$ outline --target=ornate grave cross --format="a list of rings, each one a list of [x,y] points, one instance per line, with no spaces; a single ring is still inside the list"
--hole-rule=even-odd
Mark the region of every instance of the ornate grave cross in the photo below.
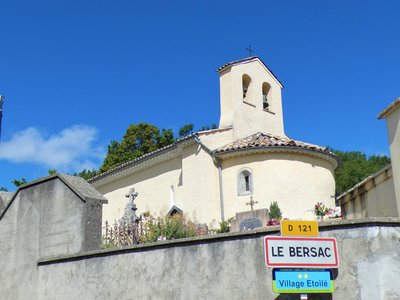
[[[136,214],[137,208],[134,202],[138,195],[134,188],[131,188],[125,197],[129,199],[127,204],[125,210],[123,217],[119,221],[119,230],[123,232],[123,233],[128,239],[125,243],[132,244],[137,244],[139,241],[139,224],[142,220],[142,216],[138,217]],[[129,243],[129,238],[131,240]]]
[[[129,198],[129,201],[131,205],[132,209],[132,210],[136,211],[137,210],[136,208],[136,204],[134,202],[135,198],[138,196],[138,192],[137,191],[136,193],[134,188],[131,188],[128,193],[128,194],[125,195],[126,198]]]
[[[249,51],[249,57],[253,56],[252,55],[252,52],[256,52],[253,50],[252,51],[250,44],[248,48],[245,49]]]
[[[246,202],[246,205],[250,205],[251,209],[252,212],[254,210],[253,206],[254,208],[254,205],[258,203],[258,201],[254,201],[252,196],[251,195],[250,200],[247,204]]]
[[[123,216],[119,221],[120,224],[132,224],[136,222],[138,218],[136,215],[137,208],[135,203],[134,202],[135,198],[139,195],[137,191],[136,193],[134,188],[131,188],[128,193],[124,197],[129,198],[128,202],[125,208],[125,211]]]

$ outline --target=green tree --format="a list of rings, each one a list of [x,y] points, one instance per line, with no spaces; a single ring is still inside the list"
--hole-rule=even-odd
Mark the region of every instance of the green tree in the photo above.
[[[346,191],[367,177],[375,173],[390,163],[390,158],[386,156],[377,155],[373,155],[368,157],[365,153],[358,151],[342,151],[330,149],[333,152],[341,159],[341,165],[337,168],[335,172],[336,190],[336,194],[339,195]]]
[[[101,173],[111,169],[120,165],[123,163],[133,160],[143,155],[169,145],[175,141],[172,130],[170,129],[164,129],[160,132],[159,128],[147,123],[140,123],[136,125],[130,125],[127,130],[120,143],[114,140],[109,144],[107,154],[98,172]]]
[[[120,145],[121,144],[114,140],[112,140],[108,146],[107,150],[107,154],[99,170],[99,174],[113,168],[121,164],[122,164],[123,160],[122,156],[120,156],[121,150]]]
[[[78,173],[74,173],[73,176],[78,176],[84,178],[86,180],[87,180],[97,175],[98,174],[97,170],[93,169],[92,170],[88,170],[84,169],[84,170]]]
[[[9,190],[7,188],[3,187],[0,186],[0,191],[8,192],[7,191]]]
[[[175,140],[174,135],[172,129],[162,129],[162,130],[161,134],[159,138],[158,147],[164,147],[175,142],[176,138]]]
[[[53,175],[57,173],[57,170],[53,168],[54,169],[49,169],[48,171],[48,175]]]
[[[182,137],[187,135],[193,132],[194,125],[192,124],[186,124],[182,126],[179,130],[179,137]]]
[[[16,187],[20,187],[19,186],[27,183],[27,182],[26,178],[22,178],[18,180],[19,179],[16,179],[12,180],[12,182]]]
[[[199,131],[203,131],[213,129],[217,129],[217,126],[214,122],[211,126],[207,125],[206,126],[202,126]]]
[[[279,207],[278,203],[275,201],[271,203],[269,209],[269,218],[272,219],[280,220],[282,217],[282,212],[280,208]]]

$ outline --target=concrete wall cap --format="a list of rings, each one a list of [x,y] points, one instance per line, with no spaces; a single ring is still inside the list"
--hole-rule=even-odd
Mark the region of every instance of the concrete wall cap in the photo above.
[[[52,175],[35,180],[19,186],[17,190],[12,197],[8,203],[2,211],[0,211],[0,221],[4,215],[15,199],[20,192],[33,186],[38,185],[45,182],[57,179],[61,181],[70,189],[84,202],[88,199],[95,199],[100,201],[103,203],[107,203],[108,201],[107,199],[84,179],[80,177],[57,173],[57,174]]]

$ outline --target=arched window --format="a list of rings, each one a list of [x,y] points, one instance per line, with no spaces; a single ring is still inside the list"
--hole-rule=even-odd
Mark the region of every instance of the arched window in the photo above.
[[[246,97],[251,83],[251,79],[249,75],[245,74],[243,74],[242,79],[243,98],[244,100]]]
[[[269,102],[270,95],[269,94],[271,86],[268,83],[264,82],[262,86],[262,91],[263,109],[265,110],[269,110],[270,103]]]
[[[253,180],[251,171],[247,169],[243,170],[241,170],[238,175],[238,195],[248,195],[253,193]]]

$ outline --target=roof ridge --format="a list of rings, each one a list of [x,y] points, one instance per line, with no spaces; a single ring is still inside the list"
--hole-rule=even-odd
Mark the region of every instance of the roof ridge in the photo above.
[[[315,150],[329,154],[333,154],[327,147],[300,141],[295,140],[287,136],[281,136],[273,134],[263,132],[259,131],[251,135],[227,144],[224,146],[220,147],[215,150],[215,153],[223,153],[257,147],[259,148],[264,147],[287,147],[300,148],[312,150]]]

